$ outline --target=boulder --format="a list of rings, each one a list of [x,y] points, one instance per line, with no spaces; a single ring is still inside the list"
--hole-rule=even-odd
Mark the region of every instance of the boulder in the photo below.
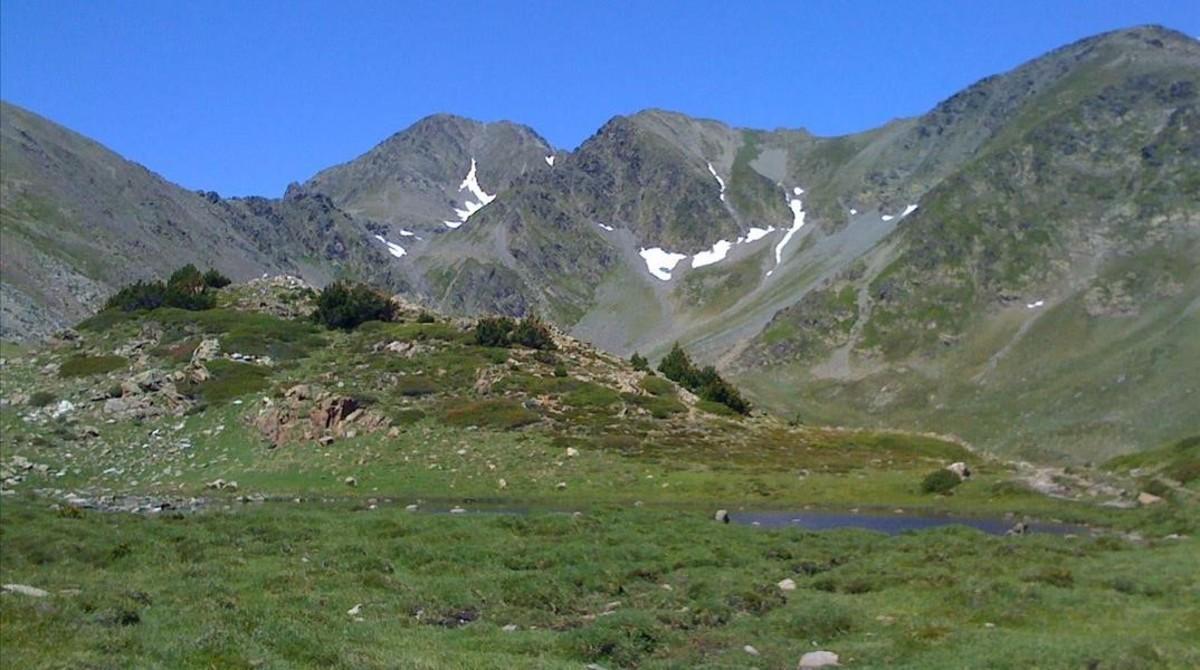
[[[49,596],[49,592],[38,588],[22,584],[9,583],[2,586],[4,592],[16,593],[30,597],[41,598]]]
[[[955,462],[946,467],[946,469],[958,475],[961,479],[965,480],[971,477],[971,471],[968,465],[963,462]]]
[[[1161,503],[1165,500],[1161,497],[1147,492],[1140,492],[1137,498],[1137,502],[1141,505],[1146,506]]]
[[[727,511],[723,509],[718,509],[714,515],[714,519],[715,521],[728,524],[731,520]]]
[[[207,338],[202,340],[193,352],[191,360],[191,365],[196,366],[208,361],[213,360],[219,356],[220,352],[220,344],[218,338]]]
[[[794,591],[797,587],[796,582],[790,578],[786,578],[777,583],[778,588],[783,591]]]
[[[812,652],[805,653],[801,658],[798,666],[799,670],[806,670],[818,668],[839,666],[839,655],[833,652],[821,650]]]

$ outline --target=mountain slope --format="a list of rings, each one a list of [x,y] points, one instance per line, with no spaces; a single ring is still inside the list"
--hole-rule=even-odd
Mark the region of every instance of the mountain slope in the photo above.
[[[789,398],[774,401],[807,417],[834,420],[936,425],[1026,456],[1099,458],[1140,444],[1172,440],[1195,430],[1200,321],[1195,313],[1200,287],[1195,259],[1200,253],[1200,141],[1195,129],[1200,116],[1200,46],[1186,37],[1152,29],[1104,35],[1056,52],[1040,63],[1005,76],[1026,80],[1028,71],[1052,71],[1052,82],[1024,87],[1028,94],[965,165],[922,196],[920,209],[902,222],[894,235],[896,252],[877,255],[874,271],[845,272],[778,315],[738,359],[744,380],[759,379],[758,389],[787,388]]]
[[[32,332],[84,312],[119,280],[142,276],[136,259],[149,254],[166,269],[188,259],[212,264],[235,276],[278,269],[321,283],[339,275],[368,280],[450,313],[540,313],[571,333],[613,353],[661,355],[674,341],[741,380],[764,406],[803,419],[958,431],[984,446],[1037,457],[1090,459],[1180,437],[1196,430],[1189,379],[1195,376],[1197,218],[1199,48],[1195,40],[1162,28],[1144,26],[1084,39],[956,93],[924,115],[844,137],[817,137],[803,130],[754,131],[655,109],[612,119],[573,152],[555,151],[529,128],[505,122],[485,124],[443,114],[425,118],[352,161],[323,171],[277,200],[189,194],[47,122],[5,113],[5,333]],[[105,209],[132,213],[133,226],[97,218]],[[98,233],[60,233],[81,220]],[[57,162],[38,158],[53,137]],[[1090,397],[1091,389],[1113,389],[1110,401]]]
[[[4,103],[0,107],[0,296],[0,336],[9,339],[45,334],[92,314],[113,289],[134,280],[160,276],[188,262],[217,269],[239,280],[267,272],[290,272],[320,284],[346,271],[399,288],[404,282],[376,269],[387,265],[387,253],[327,199],[302,202],[302,198],[223,200],[217,194],[188,192],[92,141],[18,107]]]

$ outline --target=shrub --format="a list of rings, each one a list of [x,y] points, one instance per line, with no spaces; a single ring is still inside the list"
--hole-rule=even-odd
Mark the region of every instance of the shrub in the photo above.
[[[423,311],[417,316],[416,323],[434,323],[435,319],[434,315],[428,312]]]
[[[638,352],[634,352],[630,358],[630,362],[635,371],[645,372],[650,370],[649,361]]]
[[[38,391],[31,394],[27,403],[32,407],[39,408],[47,406],[53,403],[57,400],[57,396],[53,393],[46,391]]]
[[[475,343],[487,347],[506,347],[518,345],[537,350],[556,350],[550,328],[536,316],[528,316],[518,322],[508,317],[485,317],[477,320],[475,330]]]
[[[507,317],[484,317],[477,321],[475,329],[475,341],[479,346],[492,347],[508,347],[510,340],[510,336],[516,325],[512,319]]]
[[[511,343],[537,350],[553,350],[557,348],[549,328],[538,316],[530,315],[518,322],[511,335]]]
[[[215,269],[210,269],[203,274],[203,281],[204,285],[210,288],[217,289],[223,288],[231,284],[232,280]]]
[[[166,298],[166,286],[161,282],[146,282],[138,281],[133,284],[125,286],[107,300],[104,309],[114,309],[129,312],[155,309],[164,305]]]
[[[962,480],[957,473],[946,469],[938,469],[928,474],[923,480],[921,485],[921,489],[924,493],[947,494],[960,484]]]
[[[661,362],[658,369],[667,378],[680,384],[705,400],[723,405],[737,413],[744,415],[749,413],[750,405],[740,394],[738,390],[720,377],[713,366],[707,366],[698,370],[679,344],[675,343],[672,349]]]
[[[395,315],[395,305],[388,297],[361,283],[354,284],[339,281],[326,286],[317,297],[317,307],[312,316],[313,320],[331,329],[351,330],[363,323],[370,321],[391,321]]]
[[[558,378],[564,378],[568,376],[568,372],[566,366],[561,362],[556,364],[553,371],[553,375]]]
[[[101,374],[126,368],[128,361],[125,357],[113,355],[97,356],[77,355],[65,360],[59,370],[59,376],[63,378],[86,376]]]

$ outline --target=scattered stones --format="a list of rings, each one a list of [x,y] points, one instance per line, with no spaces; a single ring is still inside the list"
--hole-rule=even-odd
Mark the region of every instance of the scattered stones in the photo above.
[[[363,604],[361,603],[356,604],[345,613],[350,616],[358,616],[361,612]]]
[[[219,478],[205,484],[206,489],[235,491],[238,490],[238,482],[233,480],[228,481]]]
[[[419,507],[417,504],[408,504],[410,505],[406,505],[405,510],[409,512],[414,512],[418,511]]]
[[[220,354],[220,344],[218,338],[206,338],[201,341],[192,354],[191,363],[193,367],[199,366],[206,362],[216,359]]]
[[[805,653],[801,658],[798,666],[799,670],[806,670],[840,665],[838,653],[822,650]]]
[[[344,478],[343,483],[348,486],[352,487],[356,487],[358,482],[356,478],[352,476],[348,476]]]
[[[507,632],[514,632],[518,630],[518,626],[514,624],[507,624],[501,628],[502,631]]]
[[[567,447],[566,452],[567,457],[573,457],[578,456],[579,452],[576,448],[572,447]]]
[[[449,510],[450,515],[451,514],[462,514],[466,512],[465,508],[457,507],[457,506]]]
[[[743,647],[743,651],[749,655],[754,656],[759,656],[760,652],[756,648],[748,644]]]
[[[17,584],[4,584],[2,588],[4,592],[16,593],[31,597],[40,598],[47,597],[50,593],[38,588],[22,584]]]
[[[794,591],[797,587],[796,582],[790,578],[786,578],[777,583],[778,588],[783,591]]]
[[[498,479],[498,488],[502,489],[507,489],[508,483],[507,485],[507,481],[503,478]]]
[[[714,515],[714,519],[715,521],[728,524],[731,520],[727,510],[723,509],[718,509]]]
[[[561,481],[556,484],[556,490],[561,491],[566,490],[567,486],[566,482]]]

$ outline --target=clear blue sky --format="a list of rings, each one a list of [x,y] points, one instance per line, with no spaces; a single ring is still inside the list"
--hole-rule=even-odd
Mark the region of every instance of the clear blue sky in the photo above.
[[[483,120],[509,119],[530,125],[558,147],[574,148],[611,116],[657,106],[752,128],[804,127],[823,136],[872,128],[892,118],[920,114],[959,89],[985,76],[1006,70],[1055,47],[1098,32],[1152,22],[1200,36],[1200,8],[1192,1],[1052,0],[701,2],[562,0],[551,2],[433,2],[165,0],[86,2],[75,0],[1,0],[0,5],[0,96],[92,137],[185,187],[217,190],[224,195],[279,195],[288,183],[355,156],[425,115],[445,111]]]

